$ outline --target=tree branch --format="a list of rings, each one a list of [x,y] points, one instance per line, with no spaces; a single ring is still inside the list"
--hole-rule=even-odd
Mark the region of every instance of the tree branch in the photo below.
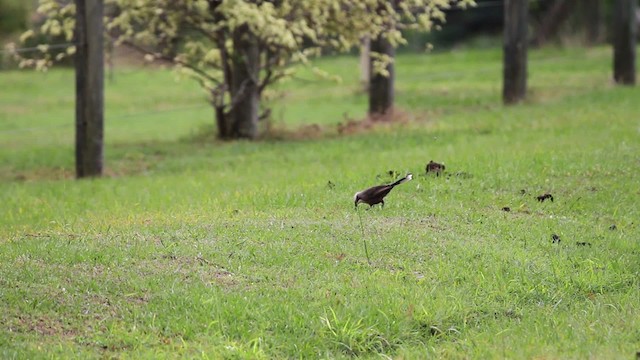
[[[178,59],[174,57],[170,57],[163,54],[151,51],[139,45],[127,40],[122,43],[141,53],[146,55],[148,54],[154,56],[154,58],[166,63],[172,64],[176,64],[181,65],[193,71],[197,74],[203,78],[212,82],[219,86],[223,84],[216,78],[209,74],[204,70],[194,66],[187,62]]]

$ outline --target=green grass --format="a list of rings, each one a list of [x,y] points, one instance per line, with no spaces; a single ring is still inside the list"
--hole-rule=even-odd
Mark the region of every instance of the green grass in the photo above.
[[[162,71],[122,70],[107,88],[107,164],[111,177],[77,182],[64,178],[72,173],[72,73],[60,69],[44,75],[22,72],[0,73],[0,336],[0,358],[172,358],[176,357],[229,358],[378,358],[383,354],[395,358],[632,358],[640,348],[640,232],[638,228],[640,187],[639,89],[610,84],[610,50],[544,50],[531,53],[531,100],[517,107],[500,106],[499,51],[467,51],[425,56],[405,55],[399,61],[398,104],[416,120],[356,135],[312,140],[210,143],[187,140],[212,118],[197,88]],[[312,121],[330,126],[343,120],[342,113],[361,117],[365,101],[356,84],[355,59],[337,58],[322,61],[319,65],[344,75],[344,84],[295,81],[282,85],[283,101],[278,107],[283,127]],[[416,179],[393,190],[384,209],[361,210],[363,229],[351,202],[354,191],[389,180],[387,170],[412,171]],[[430,159],[447,162],[446,176],[424,176],[424,166]],[[537,202],[534,196],[550,191],[555,201]],[[163,109],[194,107],[180,112],[154,113]],[[365,257],[363,241],[367,241],[371,266]],[[560,235],[561,243],[552,243],[551,234]],[[118,122],[118,115],[139,114]]]

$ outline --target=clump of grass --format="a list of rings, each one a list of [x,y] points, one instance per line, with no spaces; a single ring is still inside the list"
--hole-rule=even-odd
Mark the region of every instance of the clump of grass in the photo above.
[[[383,354],[392,346],[376,328],[375,325],[365,325],[363,319],[354,320],[347,316],[341,319],[331,307],[325,315],[320,318],[326,332],[326,337],[337,346],[342,351],[351,356],[360,356],[370,354]]]

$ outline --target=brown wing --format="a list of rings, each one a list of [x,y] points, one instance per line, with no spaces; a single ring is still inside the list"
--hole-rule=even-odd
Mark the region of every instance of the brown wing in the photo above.
[[[368,200],[367,203],[377,203],[381,201],[391,190],[395,186],[391,185],[378,185],[380,186],[375,186],[365,190],[360,193],[360,198],[364,200]]]
[[[373,193],[375,197],[379,197],[382,198],[384,197],[393,189],[394,185],[385,185],[381,186],[377,186],[374,192]]]

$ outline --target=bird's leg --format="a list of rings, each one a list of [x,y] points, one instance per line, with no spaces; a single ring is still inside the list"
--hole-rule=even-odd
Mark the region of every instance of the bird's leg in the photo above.
[[[382,200],[381,203],[381,209],[385,208],[384,207],[384,200]]]

